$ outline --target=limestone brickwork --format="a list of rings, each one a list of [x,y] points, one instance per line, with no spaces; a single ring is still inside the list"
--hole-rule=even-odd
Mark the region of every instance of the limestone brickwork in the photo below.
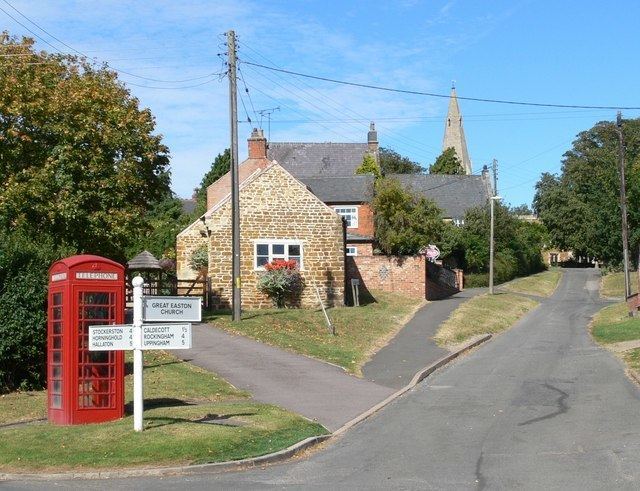
[[[317,285],[325,305],[340,305],[344,303],[344,238],[341,218],[277,163],[271,163],[246,179],[240,187],[240,209],[242,306],[248,309],[272,307],[272,301],[257,289],[257,283],[262,271],[255,269],[255,243],[260,240],[296,240],[302,243],[302,263],[301,275],[305,284],[298,304],[303,307],[318,306],[315,289]],[[209,271],[213,293],[213,304],[220,308],[226,308],[230,305],[231,287],[231,203],[227,196],[205,214],[206,225],[195,223],[180,234],[177,240],[178,278],[193,278],[197,274],[188,267],[188,256],[204,239],[209,245]],[[207,229],[210,235],[205,239],[199,231]]]

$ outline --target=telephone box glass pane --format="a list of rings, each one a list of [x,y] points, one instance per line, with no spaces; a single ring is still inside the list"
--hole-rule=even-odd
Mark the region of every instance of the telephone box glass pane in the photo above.
[[[115,313],[115,293],[103,292],[80,292],[79,304],[78,357],[79,362],[78,371],[78,408],[109,408],[114,407],[116,398],[115,389],[115,365],[116,353],[112,351],[88,351],[88,328],[92,325],[110,324],[116,322]]]

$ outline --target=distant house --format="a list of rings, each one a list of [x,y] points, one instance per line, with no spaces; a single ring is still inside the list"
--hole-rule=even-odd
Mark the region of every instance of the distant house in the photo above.
[[[271,306],[270,300],[258,290],[257,283],[266,263],[276,259],[294,260],[298,263],[305,287],[299,300],[301,306],[317,306],[316,287],[326,305],[339,305],[344,302],[344,230],[342,218],[331,208],[325,204],[302,183],[276,162],[269,160],[266,153],[266,141],[261,130],[254,130],[249,140],[249,158],[239,165],[240,187],[240,211],[242,304],[249,309]],[[208,211],[203,216],[177,235],[177,274],[180,279],[196,278],[197,272],[189,268],[189,259],[194,251],[204,243],[209,249],[208,274],[212,284],[213,304],[218,307],[229,307],[231,292],[231,220],[230,175],[228,174],[209,186],[207,194]]]
[[[428,174],[398,174],[387,176],[397,180],[407,189],[420,196],[433,200],[442,209],[445,220],[453,222],[457,226],[463,225],[465,212],[472,208],[486,205],[490,197],[493,193],[491,179],[486,171],[479,175],[450,175]]]

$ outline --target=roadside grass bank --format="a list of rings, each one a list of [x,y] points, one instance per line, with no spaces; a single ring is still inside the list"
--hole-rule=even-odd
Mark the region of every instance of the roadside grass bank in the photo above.
[[[501,288],[512,293],[518,293],[534,295],[544,297],[549,297],[553,294],[557,287],[562,274],[561,270],[557,269],[550,269],[550,270],[535,274],[530,276],[519,278],[502,285]]]
[[[625,302],[622,302],[602,308],[594,317],[591,324],[591,331],[592,335],[597,342],[604,345],[609,344],[627,341],[640,340],[640,318],[630,318],[628,315],[628,308]]]
[[[144,432],[138,433],[133,432],[133,419],[130,414],[121,420],[106,423],[63,427],[41,423],[0,428],[0,472],[55,471],[145,466],[179,465],[226,461],[258,456],[280,450],[306,438],[327,433],[325,427],[272,405],[251,402],[247,392],[237,390],[221,378],[163,352],[147,351],[145,355],[145,395]],[[0,413],[4,424],[26,419],[20,408],[30,407],[36,400],[39,408],[34,414],[43,418],[46,414],[46,391],[35,393],[16,393],[0,398]],[[126,401],[132,400],[131,375],[126,375]],[[129,414],[131,402],[127,406]]]
[[[590,326],[591,333],[595,341],[604,346],[611,348],[615,348],[615,343],[620,343],[632,341],[637,341],[640,345],[640,318],[632,318],[628,317],[628,309],[625,302],[621,302],[601,309],[594,317]],[[616,355],[622,359],[629,370],[630,369],[640,376],[640,348],[633,348],[621,352],[615,351]]]
[[[601,281],[600,295],[603,297],[616,298],[620,298],[624,297],[624,272],[613,272],[602,276]],[[630,274],[632,292],[638,292],[638,273],[633,270]]]
[[[465,341],[477,335],[488,333],[499,333],[509,328],[527,313],[540,303],[535,300],[512,293],[498,293],[494,295],[484,294],[470,299],[457,308],[451,315],[440,327],[434,337],[437,344],[441,346],[454,345]]]
[[[336,328],[336,336],[331,335],[321,310],[301,309],[274,309],[250,311],[243,313],[243,320],[239,322],[232,322],[229,313],[211,312],[203,316],[205,320],[231,333],[247,336],[265,343],[339,365],[352,374],[361,375],[361,368],[371,355],[386,344],[391,337],[408,321],[410,317],[424,301],[397,294],[381,292],[372,292],[376,301],[356,307],[339,307],[328,309],[328,314]]]

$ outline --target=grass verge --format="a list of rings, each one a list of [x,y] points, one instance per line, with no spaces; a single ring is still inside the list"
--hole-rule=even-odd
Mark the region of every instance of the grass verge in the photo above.
[[[269,344],[336,364],[357,375],[361,375],[361,367],[373,353],[386,344],[391,336],[402,327],[423,301],[392,293],[374,292],[376,301],[359,307],[340,307],[329,309],[328,313],[336,328],[337,336],[332,336],[327,328],[322,310],[296,309],[262,310],[243,313],[243,321],[233,323],[229,315],[215,312],[207,315],[206,320],[227,331],[247,336]]]
[[[601,280],[601,285],[600,292],[601,296],[613,298],[624,297],[624,272],[615,272],[604,275]],[[638,273],[633,271],[630,273],[631,285],[631,292],[638,292]]]
[[[591,332],[595,340],[602,344],[607,344],[640,339],[640,319],[636,318],[630,318],[628,315],[628,309],[626,303],[622,302],[617,304],[608,306],[601,310],[595,315],[591,324]]]
[[[590,325],[591,333],[596,342],[605,346],[615,343],[627,341],[640,340],[640,318],[629,318],[627,305],[624,301],[601,309],[594,317]],[[640,347],[615,354],[621,357],[627,367],[632,370],[640,373]]]
[[[279,450],[308,437],[327,433],[322,426],[274,406],[247,401],[249,394],[238,390],[220,378],[163,352],[147,351],[145,357],[145,432],[135,434],[131,415],[114,422],[66,427],[43,424],[0,428],[0,470],[6,472],[77,470],[91,468],[112,468],[151,465],[179,465],[232,460],[262,455]],[[37,406],[37,415],[45,415],[46,392],[16,393],[0,398],[0,413],[5,423],[27,419],[22,411]],[[127,400],[131,400],[131,375],[127,375]]]
[[[510,292],[535,295],[545,297],[550,297],[558,286],[562,274],[559,269],[553,269],[547,271],[516,279],[502,286],[503,289]]]
[[[511,293],[501,293],[493,295],[484,294],[470,299],[457,308],[441,326],[435,336],[436,342],[441,346],[457,344],[465,341],[476,335],[487,333],[497,333],[507,329],[528,312],[538,305],[537,301]]]

